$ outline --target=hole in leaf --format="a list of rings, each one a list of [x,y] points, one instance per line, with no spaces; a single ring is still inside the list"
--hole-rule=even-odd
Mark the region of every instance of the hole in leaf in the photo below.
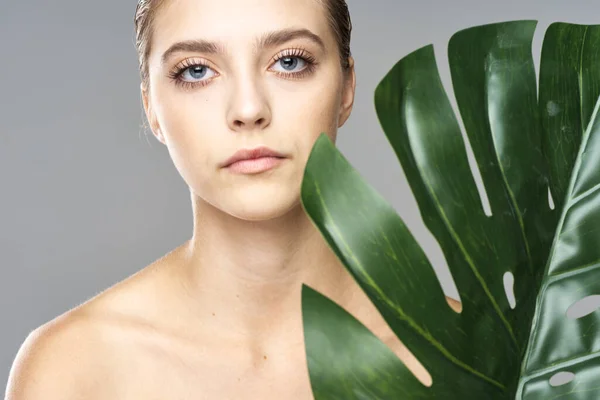
[[[555,374],[550,378],[549,382],[551,386],[555,387],[567,384],[574,380],[575,376],[576,375],[570,372],[560,372]]]
[[[548,201],[550,209],[554,210],[555,209],[555,205],[553,200],[553,196],[552,195],[549,186],[548,188]]]
[[[423,385],[427,387],[431,387],[433,383],[432,377],[428,370],[422,364],[403,344],[393,343],[392,345],[388,344],[388,346],[399,358],[405,365],[409,370]]]
[[[451,297],[447,296],[446,295],[446,300],[450,307],[456,312],[460,314],[462,311],[462,302]]]
[[[516,301],[514,293],[514,275],[510,272],[506,272],[503,276],[503,281],[504,285],[505,293],[509,302],[510,307],[513,309],[516,307]]]
[[[431,387],[434,382],[430,373],[420,361],[396,335],[386,322],[382,321],[384,325],[381,330],[372,331],[398,358],[421,383],[422,384],[427,387]],[[377,309],[373,312],[375,312],[381,315]]]
[[[467,159],[479,196],[484,214],[488,217],[492,216],[491,206],[485,188],[479,167],[477,163],[469,137],[466,132],[463,119],[455,96],[447,96],[453,110],[460,128],[464,146],[466,151]],[[436,62],[437,68],[442,84],[446,90],[446,93],[453,93],[453,83],[449,63],[445,62]],[[439,47],[434,50],[436,54],[436,60],[444,60],[446,56]]]
[[[591,295],[577,301],[570,306],[567,310],[566,314],[568,318],[572,319],[576,319],[581,318],[590,314],[596,311],[600,306],[600,295]]]

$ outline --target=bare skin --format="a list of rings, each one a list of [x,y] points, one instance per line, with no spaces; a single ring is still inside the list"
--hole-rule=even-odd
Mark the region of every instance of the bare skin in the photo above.
[[[224,399],[313,400],[307,370],[300,312],[294,312],[287,336],[267,347],[252,346],[256,338],[232,339],[223,330],[216,330],[213,321],[217,321],[224,310],[214,307],[203,324],[191,324],[192,310],[182,300],[181,292],[185,290],[172,272],[186,262],[189,241],[129,278],[115,285],[81,305],[45,324],[32,333],[19,352],[9,384],[7,400],[36,399],[160,399],[203,400]],[[340,287],[346,287],[347,293],[332,298],[363,323],[388,346],[423,384],[430,385],[432,380],[428,373],[396,336],[360,288],[345,271],[340,274]],[[460,313],[461,303],[447,297],[450,307]],[[300,293],[296,290],[296,309],[300,307]],[[331,267],[341,268],[340,263],[332,262]],[[264,334],[269,335],[269,328],[265,325]]]
[[[354,59],[350,58],[350,70],[341,69],[337,46],[322,4],[317,0],[173,0],[158,12],[149,60],[150,86],[142,86],[143,103],[153,134],[167,149],[177,169],[191,190],[194,225],[191,239],[134,275],[43,326],[28,337],[15,360],[8,389],[8,400],[99,398],[138,399],[273,399],[312,400],[305,357],[301,315],[301,288],[304,283],[336,301],[386,343],[424,384],[432,383],[428,373],[396,337],[364,293],[339,262],[300,205],[300,183],[312,145],[322,131],[333,140],[350,115],[355,95]],[[285,154],[285,160],[274,169],[258,174],[235,174],[220,164],[240,148],[253,148],[263,144]],[[307,29],[322,39],[323,46],[304,36],[266,47],[254,48],[255,41],[267,32],[296,28]],[[221,42],[227,50],[222,54],[187,48],[163,60],[163,54],[176,42],[197,39]],[[301,58],[290,72],[277,57],[311,57],[316,63],[312,70]],[[179,81],[173,79],[172,71],[185,67]],[[192,72],[189,67],[201,64],[209,68]],[[448,300],[452,308],[460,310],[459,302]]]

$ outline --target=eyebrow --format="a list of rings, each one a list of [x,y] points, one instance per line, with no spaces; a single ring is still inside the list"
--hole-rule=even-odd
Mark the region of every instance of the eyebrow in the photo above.
[[[263,35],[255,41],[254,46],[255,51],[265,48],[268,48],[283,44],[297,38],[305,38],[317,44],[321,49],[325,49],[324,41],[318,35],[307,29],[295,29],[291,28],[277,31],[269,32]],[[167,62],[172,55],[178,52],[199,52],[211,54],[224,54],[226,51],[226,46],[219,42],[213,42],[200,39],[190,40],[175,43],[168,48],[163,54],[161,59],[163,64]]]

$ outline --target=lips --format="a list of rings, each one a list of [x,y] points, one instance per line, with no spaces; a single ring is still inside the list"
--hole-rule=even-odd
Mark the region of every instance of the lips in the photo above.
[[[264,146],[252,149],[243,149],[237,152],[225,161],[221,166],[225,168],[239,161],[248,160],[258,159],[264,157],[268,157],[285,158],[286,156],[276,151]]]

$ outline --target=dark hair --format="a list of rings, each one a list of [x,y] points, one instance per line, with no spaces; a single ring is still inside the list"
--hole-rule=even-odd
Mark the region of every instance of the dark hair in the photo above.
[[[157,13],[167,0],[138,0],[134,21],[136,33],[136,45],[139,61],[140,75],[143,85],[147,86],[149,77],[147,61],[150,50],[150,46],[153,30],[153,22]],[[328,18],[330,26],[334,34],[339,50],[341,64],[344,70],[349,69],[349,58],[351,55],[350,44],[352,25],[347,4],[345,0],[318,0],[325,3],[325,7],[328,13]]]

